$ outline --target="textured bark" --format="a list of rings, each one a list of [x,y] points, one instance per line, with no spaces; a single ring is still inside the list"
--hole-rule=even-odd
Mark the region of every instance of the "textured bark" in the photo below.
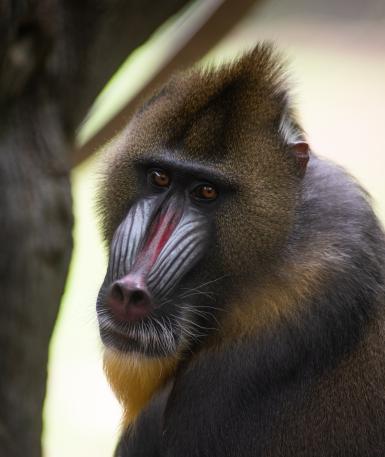
[[[130,52],[147,38],[157,26],[187,2],[182,0],[162,0],[155,3],[150,0],[6,0],[0,3],[0,277],[0,455],[10,457],[37,457],[41,455],[41,414],[45,393],[48,346],[65,282],[72,246],[72,215],[69,176],[70,152],[73,148],[74,133],[99,91]]]

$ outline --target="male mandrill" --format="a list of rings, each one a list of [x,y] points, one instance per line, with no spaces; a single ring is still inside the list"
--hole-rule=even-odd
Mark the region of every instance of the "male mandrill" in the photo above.
[[[138,111],[113,147],[100,197],[100,204],[105,235],[110,247],[108,270],[96,303],[101,337],[106,348],[104,360],[107,377],[124,409],[124,431],[116,452],[118,457],[385,457],[385,237],[373,212],[367,193],[342,169],[310,153],[304,134],[293,112],[285,82],[285,71],[272,48],[261,44],[235,62],[218,68],[189,70],[174,77]]]

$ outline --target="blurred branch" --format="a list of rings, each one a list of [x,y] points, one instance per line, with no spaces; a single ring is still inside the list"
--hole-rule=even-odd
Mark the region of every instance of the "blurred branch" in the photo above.
[[[174,45],[170,50],[160,69],[141,90],[92,137],[74,151],[72,157],[72,165],[76,166],[92,154],[105,143],[118,133],[127,123],[139,103],[176,70],[183,68],[199,60],[222,38],[234,27],[259,0],[207,0],[201,3],[201,7],[205,11],[198,11],[196,15],[188,20],[174,41]]]

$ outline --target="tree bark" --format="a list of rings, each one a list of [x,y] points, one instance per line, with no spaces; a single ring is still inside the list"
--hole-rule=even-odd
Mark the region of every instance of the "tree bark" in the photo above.
[[[44,0],[3,0],[0,5],[0,247],[0,455],[10,457],[37,457],[41,455],[41,413],[45,394],[48,345],[63,291],[72,248],[72,214],[69,175],[70,167],[70,153],[74,146],[75,131],[103,86],[131,51],[146,39],[165,20],[187,2],[182,0]]]

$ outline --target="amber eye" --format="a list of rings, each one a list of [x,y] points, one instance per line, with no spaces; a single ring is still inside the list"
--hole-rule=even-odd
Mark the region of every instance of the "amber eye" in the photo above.
[[[165,188],[169,187],[171,180],[170,176],[165,172],[162,170],[151,170],[149,173],[149,179],[151,183],[155,186],[163,188]]]
[[[218,196],[218,193],[216,189],[212,186],[208,184],[204,184],[206,185],[201,185],[194,189],[192,193],[192,194],[195,199],[207,201],[211,201],[215,200]]]

